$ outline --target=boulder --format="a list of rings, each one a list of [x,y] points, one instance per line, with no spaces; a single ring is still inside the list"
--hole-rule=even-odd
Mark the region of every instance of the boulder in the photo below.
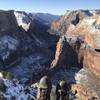
[[[50,100],[50,96],[52,85],[48,76],[43,76],[40,80],[38,88],[37,96],[37,100]]]

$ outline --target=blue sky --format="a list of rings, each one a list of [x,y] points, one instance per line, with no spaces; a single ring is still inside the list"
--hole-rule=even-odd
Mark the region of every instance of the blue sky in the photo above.
[[[100,0],[0,0],[0,9],[6,10],[10,10],[11,9],[24,11],[31,12],[42,12],[46,13],[59,14],[64,14],[66,10],[79,9],[99,9],[100,7]]]

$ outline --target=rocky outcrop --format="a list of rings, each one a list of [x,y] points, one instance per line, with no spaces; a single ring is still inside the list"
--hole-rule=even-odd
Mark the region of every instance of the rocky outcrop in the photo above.
[[[63,35],[62,35],[59,41],[57,44],[55,56],[55,58],[52,63],[51,67],[57,67],[64,68],[61,66],[64,66],[65,68],[69,65],[68,69],[69,68],[73,67],[73,65],[77,67],[79,72],[75,72],[80,74],[78,75],[78,79],[81,81],[78,83],[82,85],[80,90],[79,91],[79,97],[83,97],[80,99],[84,100],[90,97],[94,97],[92,99],[96,97],[98,97],[94,94],[98,94],[99,97],[100,93],[100,86],[98,85],[100,82],[99,78],[100,78],[100,58],[100,27],[99,29],[100,24],[100,20],[99,13],[95,13],[91,11],[89,11],[90,15],[89,15],[82,17],[82,19],[77,17],[78,15],[76,16],[75,20],[71,18],[69,25],[68,22],[68,18],[66,13],[65,15],[67,16],[63,19],[64,21],[59,20],[58,22],[57,20],[57,28],[55,21],[54,24],[58,32],[61,33],[60,36],[63,32],[65,34]],[[87,73],[83,72],[80,73],[80,71],[85,68],[86,68],[86,72]],[[84,73],[85,77],[81,76],[82,73],[83,75]],[[91,91],[93,90],[94,92],[92,93]],[[77,81],[76,79],[76,83],[77,85]],[[62,37],[65,37],[65,39],[63,38]],[[63,22],[62,24],[60,23]],[[58,28],[60,27],[61,29]],[[64,44],[65,46],[62,45]],[[56,76],[59,77],[61,76]],[[88,90],[86,89],[89,88]],[[68,81],[68,78],[67,79]]]
[[[64,16],[61,17],[61,19],[56,21],[52,23],[51,28],[51,32],[52,30],[51,34],[52,33],[55,34],[53,33],[60,35],[66,34],[67,31],[70,25],[76,26],[83,18],[90,16],[94,15],[93,14],[91,11],[87,10],[77,10],[75,11],[66,11],[66,14],[65,12]]]
[[[83,41],[82,46],[80,43],[80,48],[84,48],[83,49],[79,49],[78,53],[77,53],[78,55],[79,56],[74,58],[81,58],[82,61],[80,62],[84,64],[88,67],[88,66],[96,72],[99,73],[99,68],[100,66],[98,60],[99,62],[99,57],[100,41],[100,31],[99,27],[100,21],[99,13],[95,13],[95,15],[93,11],[87,11],[89,12],[85,11],[76,11],[71,12],[67,12],[67,14],[66,14],[62,17],[64,21],[60,21],[62,22],[61,26],[62,28],[60,29],[63,30],[65,34],[67,34],[64,36],[69,37],[73,38],[72,39],[72,41],[75,37],[80,38],[81,36],[81,41]],[[57,52],[58,50],[57,54],[60,54],[60,50],[58,47]],[[78,23],[76,25],[76,23],[78,19],[78,15],[79,15],[79,19],[80,19]],[[68,50],[68,48],[66,47],[66,48],[65,52],[67,49],[69,52],[70,54],[71,50]],[[70,25],[66,24],[65,23],[65,22],[70,22]],[[64,29],[67,31],[64,31],[63,28],[65,27],[64,26],[68,28]],[[73,47],[71,42],[67,42],[72,46]],[[69,21],[68,21],[68,17],[71,20]],[[73,48],[76,53],[75,47]],[[77,42],[72,43],[75,45],[76,43]],[[76,17],[73,19],[72,17]],[[71,18],[71,13],[72,15],[72,16]],[[73,55],[72,52],[71,54]],[[57,56],[56,57],[58,60]],[[63,58],[66,56],[62,57]],[[71,57],[73,58],[72,55]],[[90,56],[91,54],[91,58]],[[67,55],[66,57],[68,57]],[[62,33],[61,31],[60,32]],[[60,59],[60,56],[59,57]],[[67,59],[66,60],[67,62]],[[94,66],[96,67],[93,67]],[[98,72],[97,71],[98,69]]]
[[[84,60],[85,66],[90,68],[94,73],[95,71],[95,73],[97,76],[100,72],[99,73],[100,65],[99,61],[100,59],[99,55],[100,43],[100,34],[99,25],[100,23],[99,18],[100,20],[99,16],[96,15],[96,16],[85,18],[80,22],[74,30],[75,31],[73,31],[69,29],[68,32],[68,33],[71,37],[72,35],[77,36],[82,36],[84,40],[84,42],[88,45],[84,51],[85,52],[84,55]],[[100,78],[100,75],[99,76]]]
[[[69,27],[68,32],[67,30],[67,34],[71,36],[73,35],[76,36],[74,35],[78,36],[79,35],[84,37],[84,41],[93,48],[100,48],[100,44],[99,41],[100,43],[99,37],[100,39],[100,32],[99,34],[100,30],[99,28],[100,20],[99,22],[100,18],[98,14],[97,16],[96,16],[85,18],[74,28],[74,32],[72,28],[73,27]]]
[[[37,100],[50,100],[50,96],[52,85],[50,80],[48,76],[43,76],[45,77],[42,77],[39,83],[37,95]]]
[[[62,67],[60,66],[68,68],[73,67],[82,67],[83,66],[82,61],[83,60],[82,56],[81,52],[82,54],[82,50],[79,48],[81,48],[81,44],[84,42],[78,37],[72,37],[74,38],[70,37],[65,38],[67,37],[66,36],[62,36],[59,40],[59,42],[57,44],[56,49],[55,58],[52,63],[51,65],[52,69],[54,67],[60,67],[58,66]]]

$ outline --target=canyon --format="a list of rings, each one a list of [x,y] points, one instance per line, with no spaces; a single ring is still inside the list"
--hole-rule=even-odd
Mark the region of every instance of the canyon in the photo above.
[[[100,10],[84,10],[66,11],[65,15],[60,16],[48,14],[44,14],[40,13],[38,14],[28,13],[21,11],[13,11],[15,10],[6,11],[0,10],[0,74],[0,80],[3,80],[7,88],[8,88],[6,92],[1,92],[0,94],[9,100],[13,97],[14,97],[18,100],[22,100],[20,99],[23,98],[23,100],[31,100],[32,97],[35,100],[36,94],[37,89],[33,88],[27,89],[31,92],[28,92],[26,98],[25,95],[25,91],[26,87],[36,83],[39,81],[42,76],[46,75],[50,75],[51,81],[52,79],[52,84],[56,86],[57,84],[60,80],[64,80],[71,84],[71,91],[77,91],[76,98],[78,99],[71,99],[74,100],[92,100],[92,98],[97,98],[97,100],[99,100],[100,98]],[[3,73],[8,73],[8,72],[12,74],[14,77],[14,81],[12,80],[7,79],[2,76]],[[16,95],[17,91],[14,87],[14,83],[15,82],[16,85],[18,89],[18,95]],[[9,90],[16,91],[15,95],[14,93]],[[20,91],[24,91],[21,94]],[[12,88],[13,85],[13,90]],[[17,96],[20,95],[19,97]]]

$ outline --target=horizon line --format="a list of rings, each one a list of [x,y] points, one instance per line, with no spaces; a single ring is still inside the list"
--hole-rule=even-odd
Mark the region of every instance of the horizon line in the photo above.
[[[16,11],[29,13],[41,13],[54,15],[63,15],[68,11],[79,11],[77,10],[83,11],[81,10],[86,11],[93,11],[100,10],[99,8],[97,9],[98,8],[94,9],[69,9],[65,10],[63,14],[56,14],[48,12],[42,11],[43,12],[39,11],[31,11],[25,10],[27,11],[23,10],[13,9],[0,9],[0,11]]]

